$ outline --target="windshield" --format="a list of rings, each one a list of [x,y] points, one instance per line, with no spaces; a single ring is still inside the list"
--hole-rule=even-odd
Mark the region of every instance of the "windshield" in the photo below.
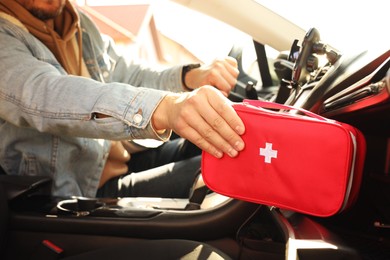
[[[387,27],[389,23],[388,17],[390,5],[389,1],[378,0],[362,1],[364,0],[350,1],[335,0],[321,1],[299,0],[290,1],[256,0],[256,1],[296,24],[306,30],[306,31],[312,27],[317,28],[320,32],[322,40],[339,49],[369,48],[373,46],[378,46],[378,44],[389,44],[389,36]]]

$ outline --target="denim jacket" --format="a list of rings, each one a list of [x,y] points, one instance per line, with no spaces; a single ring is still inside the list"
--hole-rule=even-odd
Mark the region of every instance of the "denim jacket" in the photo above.
[[[32,175],[51,176],[53,180],[52,192],[53,196],[80,196],[95,197],[100,178],[109,150],[110,142],[105,140],[125,140],[145,138],[163,139],[168,137],[157,135],[150,125],[151,115],[167,91],[177,92],[182,90],[181,79],[182,66],[158,71],[129,62],[115,52],[112,41],[104,41],[94,24],[80,12],[84,60],[92,79],[68,75],[47,48],[16,21],[0,18],[0,166],[10,175]],[[111,115],[107,118],[95,118],[96,113]]]

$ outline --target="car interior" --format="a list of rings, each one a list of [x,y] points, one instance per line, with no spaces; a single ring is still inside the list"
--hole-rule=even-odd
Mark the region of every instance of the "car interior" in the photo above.
[[[211,191],[204,185],[200,172],[188,199],[146,198],[108,198],[102,199],[79,197],[60,198],[50,195],[51,178],[35,176],[11,176],[0,173],[0,259],[85,259],[114,257],[118,259],[122,256],[132,254],[137,259],[152,257],[142,252],[153,252],[161,259],[168,249],[191,248],[202,245],[202,252],[191,252],[199,259],[215,256],[226,259],[390,259],[390,253],[390,110],[390,50],[377,50],[345,55],[321,41],[319,31],[312,27],[303,38],[293,42],[289,51],[280,53],[277,59],[270,64],[264,44],[254,42],[262,85],[260,89],[256,87],[258,80],[245,73],[241,66],[237,85],[229,97],[233,101],[239,102],[245,99],[261,99],[303,108],[329,118],[353,125],[362,131],[367,141],[367,149],[362,186],[356,204],[351,210],[326,218],[315,217],[278,208],[271,205],[262,205],[226,197]],[[243,49],[233,47],[229,55],[237,58],[239,65]],[[320,64],[317,57],[326,57],[326,63]],[[171,259],[177,256],[165,255]]]

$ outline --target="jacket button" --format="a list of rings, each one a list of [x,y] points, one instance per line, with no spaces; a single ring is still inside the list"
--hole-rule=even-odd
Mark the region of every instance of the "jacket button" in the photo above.
[[[104,78],[106,78],[111,74],[107,71],[105,71],[102,73]]]
[[[135,114],[133,117],[133,122],[136,124],[140,124],[141,123],[143,118],[141,114]]]

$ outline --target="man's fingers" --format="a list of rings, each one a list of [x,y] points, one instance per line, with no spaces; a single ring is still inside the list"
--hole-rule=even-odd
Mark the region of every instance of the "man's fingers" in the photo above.
[[[230,127],[232,129],[239,135],[242,135],[245,131],[245,127],[241,119],[237,114],[233,108],[231,104],[226,102],[226,99],[222,99],[218,97],[214,97],[213,94],[219,95],[218,94],[220,93],[214,93],[208,96],[210,104],[217,114],[223,118],[227,123]]]
[[[237,65],[235,61],[235,60],[226,59],[222,61],[216,61],[215,65],[218,69],[217,68],[218,73],[217,73],[212,77],[213,81],[211,84],[227,94],[231,91],[232,88],[236,85],[239,72],[236,66]]]
[[[198,125],[203,125],[201,129],[199,130],[202,137],[209,143],[215,147],[216,147],[216,149],[220,150],[224,153],[229,155],[230,157],[234,157],[238,155],[239,150],[235,148],[232,144],[229,143],[229,140],[227,140],[215,129],[205,121],[205,124],[200,124]]]
[[[194,128],[191,126],[189,124],[185,131],[183,131],[183,135],[181,136],[189,140],[194,144],[204,151],[216,157],[217,158],[221,158],[223,155],[223,151],[219,149],[218,149],[213,145],[203,136]],[[197,120],[192,120],[193,123]]]
[[[216,140],[215,144],[217,148],[222,150],[232,156],[236,156],[238,152],[244,148],[244,144],[240,136],[246,130],[243,123],[227,100],[221,96],[220,92],[214,91],[206,93],[207,99],[204,103],[199,106],[199,111],[200,115],[203,119],[204,123],[195,125],[200,133],[204,128],[203,133],[205,137],[211,140]]]
[[[226,56],[225,59],[226,63],[227,62],[234,67],[238,68],[236,67],[238,67],[237,60],[234,58],[230,56]]]
[[[198,135],[199,139],[192,141],[201,148],[206,150],[211,150],[212,155],[217,153],[214,149],[220,152],[225,153],[232,157],[237,156],[238,150],[230,144],[229,140],[219,133],[221,132],[228,133],[228,126],[224,120],[214,112],[210,111],[206,109],[207,110],[192,113],[191,120],[188,121],[188,124],[191,129],[195,130]],[[234,139],[233,134],[237,135],[232,131],[232,140]],[[202,114],[206,112],[206,115]]]

